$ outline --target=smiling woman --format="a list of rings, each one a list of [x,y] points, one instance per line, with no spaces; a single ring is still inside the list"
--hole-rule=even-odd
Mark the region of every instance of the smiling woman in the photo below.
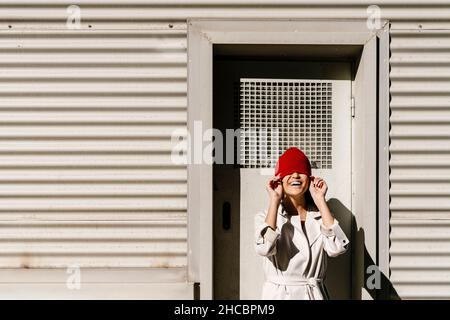
[[[339,225],[338,220],[333,217],[324,198],[329,187],[323,179],[311,176],[311,168],[310,161],[302,151],[292,146],[282,154],[277,163],[274,176],[267,182],[267,189],[270,199],[269,209],[258,212],[255,218],[256,241],[255,246],[256,252],[263,257],[263,266],[266,280],[262,292],[262,299],[287,299],[316,300],[329,299],[324,280],[326,269],[326,259],[325,252],[332,257],[338,256],[346,251],[349,241]]]

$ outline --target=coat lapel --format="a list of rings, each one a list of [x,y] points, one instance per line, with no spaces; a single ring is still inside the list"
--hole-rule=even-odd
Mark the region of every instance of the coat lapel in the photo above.
[[[306,222],[306,228],[308,240],[310,247],[315,243],[320,236],[321,234],[320,225],[320,221],[321,215],[319,211],[313,211],[308,211]],[[286,219],[287,219],[287,213],[284,208],[282,202],[278,209],[278,213]]]
[[[321,216],[320,212],[316,211],[309,211],[307,217],[306,222],[306,226],[309,243],[310,247],[315,243],[320,236],[321,235],[320,224],[320,220]]]

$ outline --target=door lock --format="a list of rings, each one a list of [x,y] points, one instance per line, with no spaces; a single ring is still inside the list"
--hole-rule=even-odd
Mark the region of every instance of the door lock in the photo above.
[[[224,230],[229,230],[231,226],[231,206],[230,202],[227,201],[223,203],[222,210],[222,226]]]

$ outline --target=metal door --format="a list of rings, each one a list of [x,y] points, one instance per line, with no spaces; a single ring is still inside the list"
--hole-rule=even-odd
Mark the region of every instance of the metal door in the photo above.
[[[279,155],[290,146],[296,146],[305,151],[313,164],[313,175],[323,177],[329,185],[327,197],[330,207],[349,238],[351,230],[351,91],[350,64],[338,63],[332,67],[338,69],[341,76],[301,78],[287,77],[273,77],[274,72],[254,74],[273,76],[264,78],[250,77],[252,68],[245,64],[238,67],[225,63],[214,71],[222,76],[214,85],[214,126],[224,132],[225,128],[239,128],[239,144],[234,151],[241,164],[214,165],[214,298],[259,299],[264,278],[261,258],[254,252],[254,216],[260,210],[268,207],[268,198],[265,188],[266,182],[273,173],[275,162]],[[351,255],[348,251],[345,255],[335,258],[328,258],[328,271],[326,284],[332,298],[350,299],[351,295]],[[225,85],[228,89],[221,87],[228,79],[232,84]],[[279,71],[277,75],[287,75]],[[232,92],[233,98],[228,97]]]

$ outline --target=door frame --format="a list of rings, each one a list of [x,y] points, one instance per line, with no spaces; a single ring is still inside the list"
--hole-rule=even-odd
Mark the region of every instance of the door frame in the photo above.
[[[188,179],[187,183],[188,189],[187,207],[188,219],[188,251],[187,264],[188,280],[200,284],[199,299],[213,299],[213,171],[211,162],[197,161],[203,154],[203,147],[210,144],[211,140],[202,142],[202,136],[204,131],[212,128],[213,96],[212,80],[213,76],[213,44],[258,44],[359,45],[363,46],[363,54],[358,68],[361,80],[355,89],[356,110],[352,125],[358,132],[353,131],[353,135],[361,139],[352,140],[352,208],[365,207],[359,212],[355,213],[357,224],[364,232],[364,247],[352,247],[352,273],[356,274],[356,281],[353,285],[353,297],[357,299],[371,298],[360,288],[364,286],[364,252],[365,248],[382,273],[389,278],[389,22],[383,19],[380,29],[372,30],[367,27],[367,21],[362,19],[347,20],[320,19],[188,19],[188,104],[187,127],[191,142],[197,142],[189,146],[188,153],[193,159],[187,163]],[[194,125],[196,121],[201,121],[203,131],[199,135],[198,128]],[[370,169],[368,174],[361,172],[361,168]],[[359,154],[368,155],[355,158]],[[369,96],[373,99],[362,99]]]

